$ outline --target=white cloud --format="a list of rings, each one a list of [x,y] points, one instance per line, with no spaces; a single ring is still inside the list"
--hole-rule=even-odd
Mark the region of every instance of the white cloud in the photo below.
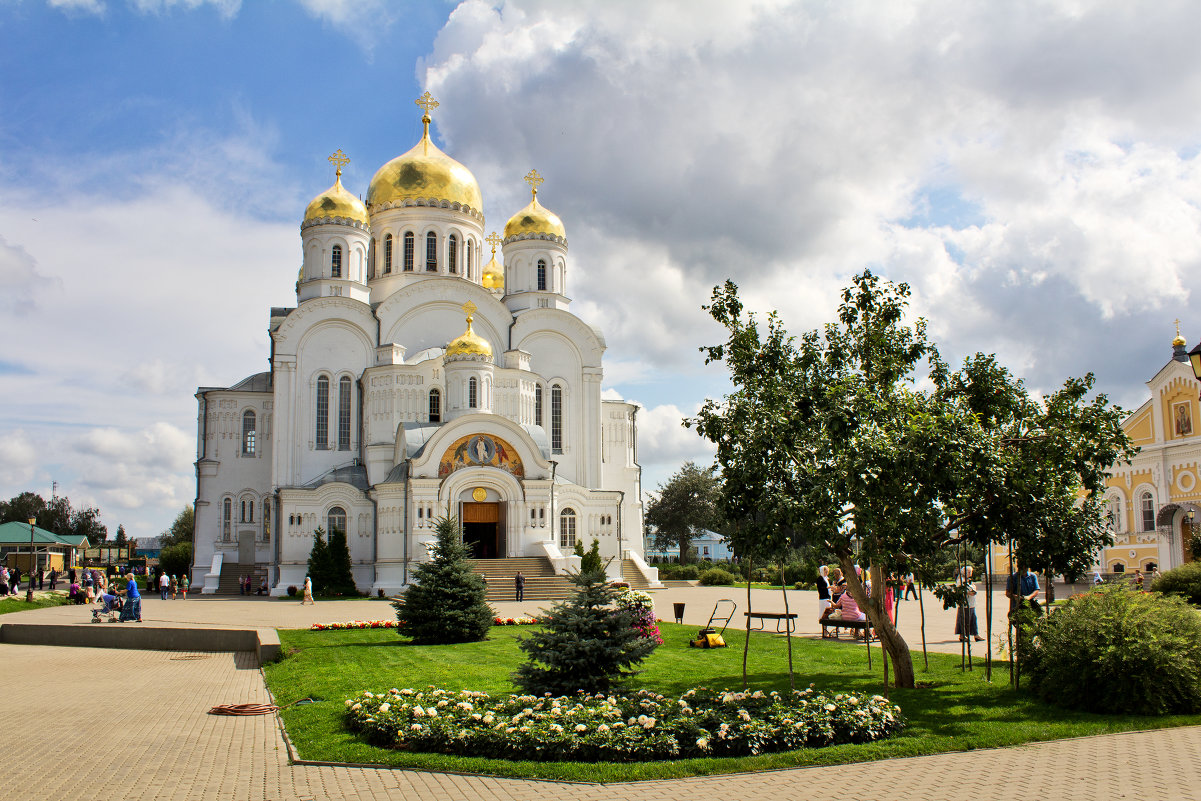
[[[0,235],[0,310],[15,317],[21,317],[38,311],[37,298],[39,291],[46,282],[46,277],[38,272],[36,261],[23,247],[10,245]]]
[[[19,429],[0,432],[0,482],[7,486],[27,486],[34,480],[37,462],[37,451],[34,443],[26,431]]]
[[[716,450],[693,429],[685,428],[682,424],[685,417],[695,414],[696,409],[686,413],[672,403],[643,409],[637,415],[639,459],[643,465],[659,464],[677,466],[688,459],[707,464]]]
[[[69,13],[81,13],[97,15],[101,15],[105,12],[106,8],[103,0],[47,0],[48,4],[51,8],[61,9]]]

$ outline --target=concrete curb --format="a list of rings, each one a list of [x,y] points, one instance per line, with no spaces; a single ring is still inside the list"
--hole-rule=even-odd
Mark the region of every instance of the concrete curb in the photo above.
[[[282,652],[278,634],[274,628],[232,629],[145,626],[134,623],[93,625],[4,623],[0,627],[0,643],[144,650],[218,652],[250,651],[255,652],[261,664],[277,660]]]

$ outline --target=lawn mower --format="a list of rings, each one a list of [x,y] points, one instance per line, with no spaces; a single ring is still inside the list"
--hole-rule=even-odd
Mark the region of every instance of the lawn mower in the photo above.
[[[690,647],[703,648],[722,648],[727,647],[723,637],[725,630],[737,609],[736,603],[729,599],[720,599],[716,603],[707,625],[699,631],[695,639],[689,641]],[[723,624],[720,632],[716,631],[715,622],[722,622]],[[722,605],[729,605],[727,614],[720,614],[727,608]]]

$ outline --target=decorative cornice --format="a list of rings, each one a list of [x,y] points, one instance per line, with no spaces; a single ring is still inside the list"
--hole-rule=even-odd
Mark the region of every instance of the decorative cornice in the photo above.
[[[319,225],[341,225],[368,232],[370,227],[361,221],[350,218],[342,217],[321,217],[303,221],[300,227],[302,231],[307,228]]]
[[[518,241],[531,240],[542,240],[555,242],[568,248],[568,241],[565,237],[547,233],[522,233],[520,234],[515,234],[506,238],[502,241],[502,245],[507,245]]]
[[[481,212],[468,206],[455,201],[433,198],[406,198],[400,200],[371,204],[368,208],[368,213],[372,215],[386,210],[415,207],[441,208],[460,212],[483,224],[485,218]]]

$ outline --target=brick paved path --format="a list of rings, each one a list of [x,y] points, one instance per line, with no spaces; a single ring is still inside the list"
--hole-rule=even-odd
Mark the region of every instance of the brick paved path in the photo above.
[[[570,799],[579,801],[844,798],[856,801],[946,799],[990,800],[1201,799],[1201,727],[1086,738],[1020,747],[825,768],[786,770],[755,774],[601,786],[553,783],[377,769],[290,766],[273,716],[230,718],[204,714],[214,704],[268,701],[262,678],[251,654],[200,654],[0,645],[6,717],[0,735],[8,798],[131,798],[139,801],[223,799],[246,801],[436,798],[440,801],[487,799]],[[35,796],[10,789],[27,787],[23,777],[34,777]],[[37,724],[26,723],[25,711],[38,710]]]

